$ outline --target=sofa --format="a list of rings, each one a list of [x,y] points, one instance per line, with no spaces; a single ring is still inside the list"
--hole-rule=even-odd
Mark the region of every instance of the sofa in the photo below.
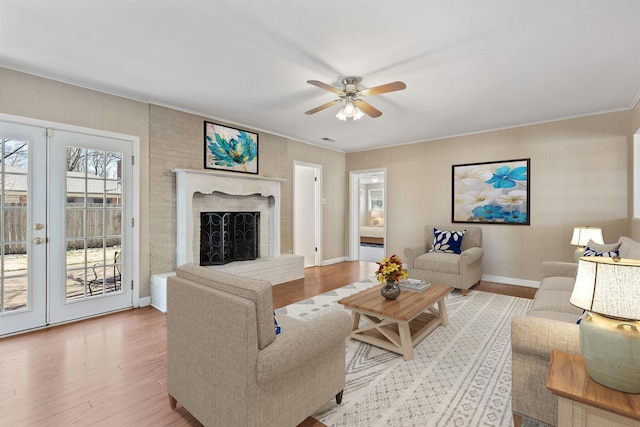
[[[484,252],[482,246],[482,231],[481,227],[471,226],[466,227],[427,225],[425,229],[424,243],[405,248],[406,266],[408,277],[425,281],[454,287],[462,290],[463,295],[466,295],[468,289],[482,279],[482,260]],[[447,231],[458,231],[465,230],[461,243],[459,254],[433,251],[434,235],[434,228]]]
[[[169,277],[167,283],[167,388],[171,407],[175,409],[179,403],[205,426],[296,426],[334,397],[340,404],[345,383],[345,357],[346,341],[351,329],[351,319],[345,312],[331,312],[307,321],[302,321],[284,316],[275,317],[272,299],[272,286],[269,282],[230,274],[188,263],[177,268],[176,277]],[[276,322],[281,332],[276,335]]]
[[[555,262],[544,262],[542,266],[543,276],[531,307],[526,316],[517,316],[513,318],[511,328],[512,364],[512,409],[516,422],[521,416],[553,426],[557,425],[557,397],[547,390],[546,381],[551,349],[580,355],[579,326],[577,322],[583,311],[570,304],[569,300],[574,287],[577,268],[577,263]],[[588,244],[590,248],[600,252],[618,251],[621,258],[640,259],[640,243],[623,236],[617,243],[608,245],[599,245],[592,242]]]

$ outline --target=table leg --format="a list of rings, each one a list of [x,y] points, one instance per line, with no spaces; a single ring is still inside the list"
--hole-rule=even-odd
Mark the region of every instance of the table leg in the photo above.
[[[413,357],[413,344],[408,322],[397,322],[400,337],[400,341],[404,360],[411,360]]]
[[[360,313],[355,311],[352,311],[352,331],[354,331],[358,329],[359,327],[360,317]]]
[[[439,301],[438,302],[438,306],[440,318],[440,322],[442,326],[448,326],[448,316],[446,310],[445,302],[444,298]]]

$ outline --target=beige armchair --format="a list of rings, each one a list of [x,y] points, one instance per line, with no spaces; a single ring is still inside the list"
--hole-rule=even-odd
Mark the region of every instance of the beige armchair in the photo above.
[[[228,274],[191,264],[185,264],[177,269],[176,276],[168,279],[167,304],[167,386],[171,408],[175,408],[178,402],[203,424],[209,426],[296,426],[334,397],[340,404],[345,382],[345,342],[351,328],[350,318],[345,312],[331,312],[308,321],[302,321],[280,315],[277,320],[282,329],[280,334],[275,334],[271,284],[267,282]]]
[[[425,230],[425,243],[405,248],[406,266],[410,278],[419,279],[428,282],[451,286],[462,290],[464,296],[470,287],[479,282],[482,276],[482,259],[483,255],[482,240],[482,228],[473,226],[466,227],[452,226],[442,226],[426,225]],[[466,230],[461,245],[461,254],[456,254],[437,252],[431,252],[434,238],[434,227],[443,230]]]

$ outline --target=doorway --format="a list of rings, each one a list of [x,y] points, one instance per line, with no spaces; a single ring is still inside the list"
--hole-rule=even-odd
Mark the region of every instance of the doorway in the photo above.
[[[322,165],[294,161],[294,196],[293,253],[304,256],[304,267],[320,266],[321,258],[322,209],[321,187],[322,177]]]
[[[132,231],[127,219],[132,217],[133,182],[132,141],[123,140],[26,125],[0,122],[0,218],[0,331],[3,335],[132,307]]]
[[[384,257],[386,253],[386,168],[350,172],[350,196],[349,213],[350,233],[349,256],[350,260],[378,261]]]

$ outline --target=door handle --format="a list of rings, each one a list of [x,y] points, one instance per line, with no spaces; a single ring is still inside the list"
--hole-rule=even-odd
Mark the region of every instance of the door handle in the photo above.
[[[44,241],[44,239],[39,237],[33,239],[33,243],[37,245],[42,244]]]
[[[37,223],[33,225],[33,229],[36,230],[41,230],[44,226],[44,225],[40,223]]]

